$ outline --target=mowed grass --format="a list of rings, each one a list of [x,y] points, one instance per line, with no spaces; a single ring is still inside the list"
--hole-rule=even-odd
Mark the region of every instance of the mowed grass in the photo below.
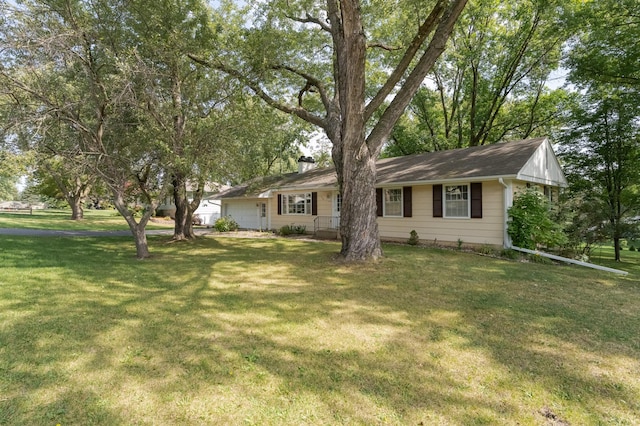
[[[167,237],[150,237],[153,258],[143,261],[134,260],[131,238],[41,238],[0,236],[0,424],[101,424],[260,424],[360,424],[403,425],[460,424],[579,425],[640,424],[640,282],[636,272],[624,277],[582,268],[512,262],[461,252],[392,245],[385,246],[386,257],[376,264],[348,266],[333,261],[339,244],[274,238],[254,239],[207,237],[188,243],[167,243]]]
[[[129,230],[128,226],[125,220],[117,211],[112,209],[106,210],[94,210],[86,209],[84,212],[84,219],[77,221],[71,220],[71,210],[33,210],[33,214],[19,212],[19,213],[0,211],[0,228],[44,229],[47,230],[91,230],[102,231]],[[147,229],[164,229],[168,225],[149,222]],[[172,227],[173,223],[168,221],[167,224]]]

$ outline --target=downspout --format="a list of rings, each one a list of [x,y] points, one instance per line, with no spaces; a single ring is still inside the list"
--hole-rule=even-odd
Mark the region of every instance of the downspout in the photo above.
[[[510,190],[510,186],[505,183],[501,176],[497,181],[504,187],[503,194],[503,244],[504,248],[509,249],[511,246],[511,240],[509,236],[507,231],[508,227],[508,208],[510,207],[508,201],[508,195]]]
[[[527,249],[514,246],[509,247],[514,250],[533,255],[537,255],[555,260],[578,265],[595,269],[618,274],[627,276],[628,272],[620,270],[597,265],[590,263],[567,258],[547,253],[534,250]]]

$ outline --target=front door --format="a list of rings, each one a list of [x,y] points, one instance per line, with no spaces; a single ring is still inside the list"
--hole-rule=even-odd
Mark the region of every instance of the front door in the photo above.
[[[333,228],[339,230],[340,226],[340,213],[342,201],[342,195],[338,192],[334,192],[333,197],[333,209],[331,223]]]

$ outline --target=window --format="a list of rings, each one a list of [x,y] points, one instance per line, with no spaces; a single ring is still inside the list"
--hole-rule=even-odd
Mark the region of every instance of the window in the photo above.
[[[260,216],[264,218],[265,216],[266,218],[266,203],[261,203],[260,208]]]
[[[342,197],[341,193],[337,193],[335,196],[335,212],[340,214],[342,202]]]
[[[551,203],[553,203],[554,199],[553,188],[549,186],[544,186],[544,195],[547,200]]]
[[[301,194],[282,194],[282,210],[283,214],[296,215],[301,215],[312,214],[312,210],[311,206],[312,202],[312,197],[311,193],[305,193]]]
[[[402,212],[403,202],[402,195],[403,193],[402,188],[390,188],[388,189],[384,189],[384,216],[402,217]]]
[[[456,218],[469,218],[469,185],[448,185],[444,187],[445,195],[444,203],[445,207],[444,211],[445,217]]]

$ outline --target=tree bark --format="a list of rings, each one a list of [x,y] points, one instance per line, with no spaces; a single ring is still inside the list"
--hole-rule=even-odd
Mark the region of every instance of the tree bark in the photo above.
[[[193,228],[193,216],[201,201],[205,182],[201,179],[198,183],[198,187],[194,193],[193,200],[189,201],[186,187],[187,183],[184,175],[178,174],[171,180],[174,187],[174,203],[176,207],[174,231],[173,240],[177,241],[196,238]]]
[[[174,222],[174,231],[173,240],[179,241],[188,239],[190,238],[189,233],[188,224],[190,220],[188,212],[188,203],[186,189],[186,180],[183,174],[175,173],[172,180],[174,204],[176,208]]]
[[[332,140],[334,147],[332,152],[342,196],[342,203],[340,228],[342,243],[341,256],[348,261],[361,261],[379,258],[382,254],[375,211],[375,185],[376,177],[375,158],[368,149],[365,138],[365,88],[366,40],[362,24],[359,0],[341,0],[339,8],[332,9],[337,70],[338,94],[341,116],[339,138]]]
[[[125,219],[135,240],[136,250],[136,255],[137,259],[144,259],[149,258],[150,254],[146,237],[146,226],[156,206],[151,206],[151,208],[146,209],[142,217],[139,222],[137,222],[132,212],[128,209],[123,193],[114,190],[114,203],[116,208]]]
[[[73,196],[66,198],[72,210],[71,220],[83,220],[84,216],[83,213],[84,213],[82,205],[84,200],[79,197]]]

